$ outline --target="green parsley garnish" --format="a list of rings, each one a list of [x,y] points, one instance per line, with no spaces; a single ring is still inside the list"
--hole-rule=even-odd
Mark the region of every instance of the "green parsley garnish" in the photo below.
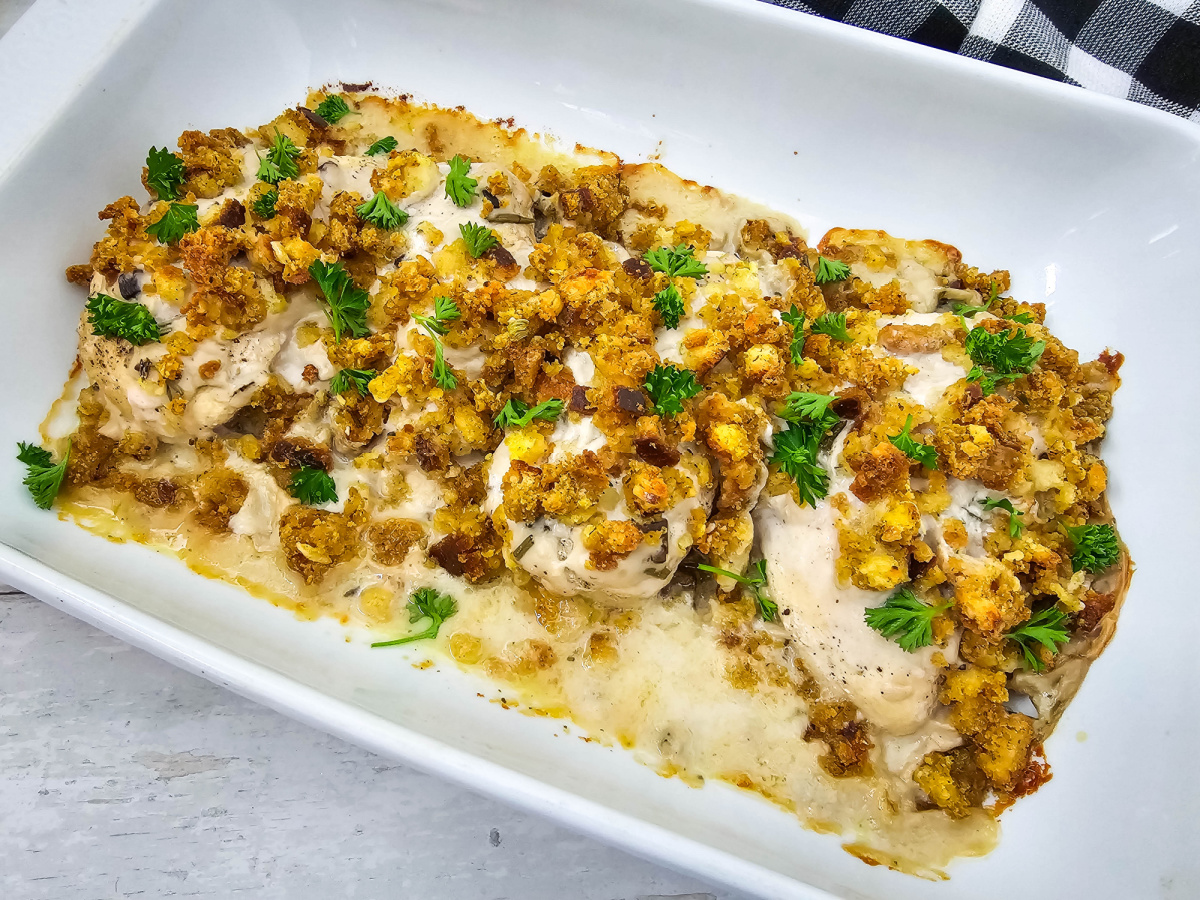
[[[71,448],[69,443],[62,459],[56,464],[52,462],[52,457],[49,450],[19,441],[17,459],[27,467],[27,473],[23,482],[37,506],[42,509],[50,509],[65,476]]]
[[[820,437],[841,421],[840,417],[829,407],[839,398],[835,396],[804,392],[792,392],[786,399],[784,405],[778,412],[779,417],[792,422],[810,425],[820,431]]]
[[[367,150],[366,155],[371,156],[379,154],[390,154],[398,145],[397,139],[391,136],[386,136],[371,144]]]
[[[160,327],[148,308],[138,303],[123,301],[105,294],[94,294],[89,297],[86,307],[94,335],[123,338],[132,344],[139,346],[161,339]]]
[[[435,589],[426,587],[415,590],[407,604],[411,624],[427,618],[431,623],[422,631],[394,640],[371,643],[372,648],[398,645],[425,639],[431,639],[436,637],[443,622],[457,612],[457,602],[449,595],[442,594]]]
[[[1016,509],[1010,500],[1006,498],[1001,499],[988,497],[979,501],[987,512],[998,509],[1008,512],[1009,518],[1008,529],[1010,537],[1015,540],[1021,535],[1025,526],[1021,520],[1024,513]]]
[[[805,316],[794,303],[789,310],[781,313],[781,320],[792,327],[792,338],[790,346],[790,357],[793,365],[798,365],[802,362],[805,339],[803,328]]]
[[[489,250],[498,245],[499,241],[491,230],[485,226],[472,223],[464,223],[459,226],[460,234],[471,257],[477,259]]]
[[[1110,524],[1089,524],[1075,527],[1066,526],[1066,531],[1074,546],[1071,558],[1073,571],[1085,570],[1094,574],[1098,574],[1113,565],[1121,555],[1116,532]]]
[[[981,306],[959,302],[953,304],[953,313],[964,318],[972,318],[979,313],[988,310],[998,297],[998,285],[994,280],[990,282],[989,298],[986,303]]]
[[[409,217],[407,213],[394,205],[383,191],[378,191],[370,201],[356,207],[356,212],[359,218],[381,229],[388,230],[393,230],[402,226],[406,223]]]
[[[183,160],[176,154],[171,152],[164,147],[160,150],[152,146],[148,154],[146,162],[148,171],[147,182],[155,191],[160,200],[177,200],[180,196],[179,188],[185,181]]]
[[[289,137],[277,131],[270,147],[261,161],[257,176],[259,180],[275,185],[282,180],[296,178],[300,172],[296,161],[302,152]]]
[[[923,603],[910,588],[904,587],[888,598],[882,606],[866,609],[864,617],[868,626],[889,638],[899,636],[898,642],[903,651],[912,652],[932,643],[932,620],[953,606],[953,601],[934,607]]]
[[[251,206],[252,210],[257,217],[264,220],[268,220],[274,218],[276,214],[276,204],[278,200],[278,192],[275,188],[261,194],[252,202]]]
[[[334,394],[341,394],[353,390],[360,396],[366,396],[368,392],[368,384],[377,374],[374,369],[341,369],[331,378],[330,391]]]
[[[1046,648],[1052,656],[1057,654],[1059,644],[1069,643],[1069,635],[1064,625],[1067,615],[1059,610],[1055,605],[1035,613],[1025,624],[1006,635],[1021,647],[1025,660],[1031,670],[1041,672],[1045,667],[1041,658],[1034,650],[1034,645],[1039,644]]]
[[[656,293],[652,301],[655,308],[659,313],[663,326],[667,328],[677,328],[680,320],[685,311],[682,297],[672,283],[665,288]]]
[[[814,275],[814,281],[819,285],[846,279],[852,273],[848,264],[819,255]]]
[[[412,318],[429,332],[431,336],[443,336],[448,333],[449,327],[447,323],[459,319],[461,313],[454,301],[446,296],[440,296],[435,299],[434,306],[434,313],[432,317],[414,314]]]
[[[497,427],[523,428],[529,424],[535,419],[541,419],[547,421],[555,421],[563,410],[563,401],[559,399],[550,399],[531,407],[527,407],[525,403],[518,398],[509,398],[503,408],[494,418],[494,422]]]
[[[817,501],[828,494],[829,474],[817,461],[819,443],[825,433],[809,424],[800,424],[789,424],[788,428],[774,435],[774,451],[768,462],[777,464],[796,483],[800,501],[814,507]]]
[[[334,124],[353,112],[343,97],[335,95],[329,95],[321,102],[314,111],[320,117],[330,124]]]
[[[751,565],[746,575],[742,575],[723,569],[705,564],[699,564],[697,568],[704,571],[727,577],[749,588],[757,604],[760,616],[766,621],[771,622],[778,621],[779,617],[778,605],[765,592],[767,580],[766,567],[766,559],[760,559]]]
[[[681,244],[673,248],[661,247],[650,251],[645,254],[644,258],[654,271],[663,273],[671,277],[689,277],[697,280],[708,272],[705,264],[694,257],[694,249],[690,246]]]
[[[473,202],[478,181],[469,175],[471,162],[460,155],[456,155],[449,163],[450,169],[445,181],[445,193],[457,207],[467,207]]]
[[[812,333],[826,334],[841,342],[851,342],[852,338],[846,327],[846,312],[827,312],[816,318],[812,324],[810,329]]]
[[[318,259],[309,268],[309,274],[317,284],[328,305],[326,311],[334,331],[335,341],[340,341],[344,332],[356,338],[366,337],[371,332],[365,320],[369,303],[368,293],[354,285],[349,274],[340,262],[330,264]]]
[[[650,396],[655,413],[662,417],[681,414],[684,409],[682,402],[700,393],[704,388],[696,381],[693,371],[686,369],[681,369],[669,364],[664,365],[660,364],[647,374],[644,385]]]
[[[336,484],[331,476],[321,468],[305,466],[292,473],[289,484],[289,492],[294,498],[307,505],[317,505],[337,501]]]
[[[1022,324],[1029,324],[1033,322],[1033,314],[1026,312],[1022,312],[1005,317],[1010,321]]]
[[[908,457],[930,469],[938,469],[937,453],[934,447],[917,442],[911,435],[913,416],[908,414],[904,427],[899,434],[888,436],[888,440]]]
[[[172,202],[162,217],[157,221],[146,227],[146,232],[164,244],[172,244],[177,242],[186,234],[198,229],[197,205]]]
[[[1000,383],[1012,382],[1021,375],[1029,373],[1045,350],[1045,341],[1035,341],[1020,327],[1011,332],[1003,332],[994,334],[981,326],[976,326],[968,332],[965,343],[966,351],[975,365],[968,374],[968,380],[979,382],[984,396],[992,394]]]
[[[444,350],[440,337],[446,335],[449,330],[448,322],[458,319],[461,313],[454,301],[445,296],[440,296],[435,299],[434,316],[413,315],[412,317],[428,334],[435,344],[435,355],[433,367],[434,378],[441,388],[447,391],[454,390],[459,383],[445,361]]]

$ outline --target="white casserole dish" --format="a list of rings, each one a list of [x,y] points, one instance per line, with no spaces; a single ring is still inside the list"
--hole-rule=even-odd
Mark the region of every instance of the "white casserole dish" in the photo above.
[[[1187,566],[1200,542],[1200,483],[1189,467],[1200,431],[1189,391],[1200,311],[1193,299],[1194,248],[1200,240],[1200,129],[1165,114],[745,0],[359,2],[241,4],[219,0],[94,0],[73,10],[44,0],[0,42],[0,72],[16,104],[0,136],[0,324],[10,340],[0,447],[31,439],[71,363],[80,296],[61,276],[65,265],[85,260],[100,230],[93,213],[117,195],[134,192],[147,147],[172,142],[182,129],[257,123],[325,81],[373,81],[443,105],[459,105],[635,159],[657,152],[675,172],[759,200],[801,219],[816,235],[835,223],[954,243],[978,266],[1012,268],[1016,296],[1048,302],[1053,331],[1089,358],[1110,342],[1128,358],[1106,449],[1115,517],[1139,567],[1115,642],[1093,670],[1048,747],[1056,778],[1005,816],[1002,844],[991,856],[951,867],[952,880],[935,885],[864,864],[760,798],[719,785],[697,790],[661,778],[626,754],[562,735],[562,722],[524,717],[475,696],[499,694],[446,665],[418,672],[421,649],[374,654],[332,622],[307,623],[140,546],[111,544],[32,507],[11,451],[0,461],[0,577],[207,678],[350,740],[571,825],[637,853],[767,897],[987,898],[1200,896],[1196,780],[1189,771],[1197,740],[1200,612]]]

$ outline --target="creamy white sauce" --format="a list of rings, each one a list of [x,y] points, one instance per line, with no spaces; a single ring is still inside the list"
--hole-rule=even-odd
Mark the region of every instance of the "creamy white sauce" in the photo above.
[[[240,475],[245,481],[249,490],[241,508],[230,520],[230,530],[237,535],[245,535],[250,537],[256,550],[265,551],[276,549],[280,544],[278,529],[279,520],[288,507],[297,502],[283,490],[263,466],[247,460],[235,453],[230,453],[226,461],[226,466]]]
[[[791,610],[781,619],[794,640],[795,651],[811,674],[827,689],[854,702],[870,722],[883,730],[898,735],[912,734],[930,717],[936,701],[939,672],[930,659],[937,648],[928,647],[909,653],[868,626],[863,618],[866,608],[882,605],[888,594],[838,584],[835,565],[839,550],[834,509],[826,502],[815,508],[798,506],[789,493],[760,502],[754,519],[768,567],[768,580],[780,601],[781,610]]]

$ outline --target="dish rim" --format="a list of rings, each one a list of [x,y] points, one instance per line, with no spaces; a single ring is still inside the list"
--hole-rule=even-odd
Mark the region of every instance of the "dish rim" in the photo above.
[[[181,627],[161,621],[0,541],[0,576],[22,590],[144,650],[302,722],[525,810],[544,816],[641,857],[744,891],[814,900],[831,900],[835,895],[740,857],[557,787],[418,732],[270,670]],[[41,108],[42,114],[23,117],[0,137],[0,182],[6,181],[66,105],[91,82],[87,74],[100,66],[142,18],[167,0],[94,0],[93,11],[64,36],[48,27],[67,19],[47,0],[38,0],[0,41],[0,77],[20,72],[22,82],[33,86],[28,105]],[[911,64],[1001,85],[1016,93],[1052,98],[1058,103],[1096,110],[1096,114],[1175,131],[1200,146],[1200,129],[1193,123],[1157,109],[883,35],[754,0],[650,0],[661,5],[687,3],[726,14],[759,17],[765,28],[774,23],[821,38],[827,35],[880,56],[893,56]],[[63,71],[51,67],[50,59],[75,58]],[[106,27],[97,46],[96,15]],[[53,38],[55,54],[44,52]]]

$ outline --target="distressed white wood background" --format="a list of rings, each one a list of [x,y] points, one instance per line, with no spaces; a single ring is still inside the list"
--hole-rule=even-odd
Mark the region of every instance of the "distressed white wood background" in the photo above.
[[[387,760],[302,725],[162,662],[22,593],[0,586],[0,897],[10,900],[183,897],[326,898],[412,898],[416,900],[645,900],[666,896],[694,900],[737,900],[737,894],[708,890],[698,882]],[[0,34],[6,32],[33,0],[0,0]]]

